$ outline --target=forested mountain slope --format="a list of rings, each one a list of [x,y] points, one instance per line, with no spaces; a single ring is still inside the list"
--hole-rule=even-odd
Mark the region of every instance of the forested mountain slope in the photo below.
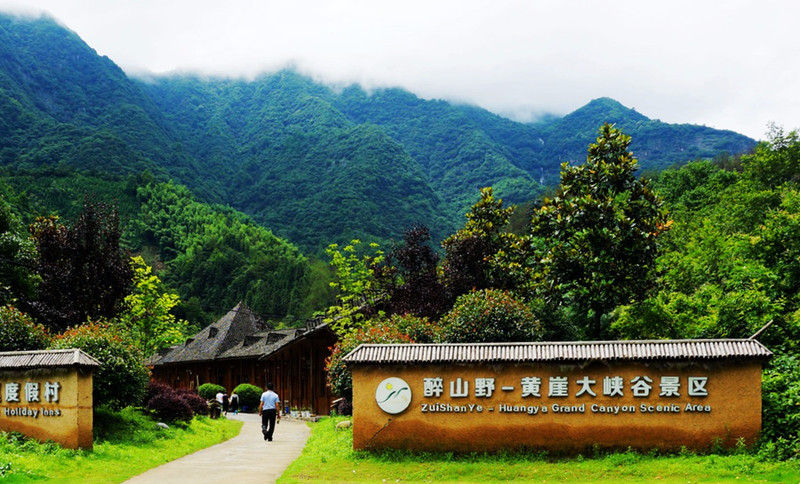
[[[541,126],[544,143],[544,156],[553,159],[583,161],[582,151],[589,142],[593,141],[598,126],[604,122],[614,123],[634,139],[631,148],[644,170],[662,170],[675,164],[700,159],[710,159],[721,153],[736,154],[751,150],[754,146],[753,140],[731,131],[717,130],[709,127],[686,124],[669,124],[650,119],[612,99],[606,98],[599,98],[562,118]]]
[[[308,249],[325,247],[328,243],[348,241],[352,238],[369,239],[399,237],[404,229],[416,223],[424,223],[437,228],[437,235],[445,236],[452,223],[448,220],[440,197],[430,186],[422,169],[400,144],[375,125],[354,123],[330,105],[331,91],[291,72],[284,72],[251,82],[236,80],[203,80],[195,78],[162,78],[143,84],[159,105],[170,123],[186,141],[186,147],[203,165],[220,174],[219,181],[229,189],[228,202],[284,236]]]
[[[442,195],[451,211],[459,213],[474,202],[477,196],[476,189],[485,186],[493,186],[499,195],[509,202],[523,202],[534,198],[542,189],[533,170],[525,170],[516,165],[517,158],[506,145],[491,138],[486,129],[472,119],[462,108],[443,101],[427,101],[400,89],[384,89],[369,93],[357,86],[350,86],[332,101],[346,116],[356,122],[379,125],[404,146],[425,171],[435,190]],[[515,136],[524,136],[525,125],[514,123],[517,130]]]
[[[546,185],[556,184],[562,161],[583,161],[587,144],[595,139],[597,127],[605,121],[617,122],[635,140],[632,147],[643,168],[660,168],[698,158],[711,158],[723,151],[737,153],[751,149],[755,141],[735,133],[688,125],[671,125],[654,121],[610,99],[598,99],[567,116],[533,124],[517,123],[476,107],[423,99],[400,89],[381,89],[368,93],[356,85],[336,90],[289,70],[261,76],[253,80],[215,79],[184,76],[162,76],[146,79],[131,79],[108,58],[100,57],[75,34],[47,17],[32,19],[0,14],[0,165],[12,170],[60,166],[116,175],[139,174],[148,169],[159,180],[171,179],[186,186],[201,200],[232,205],[310,254],[318,252],[329,243],[346,241],[354,237],[370,240],[399,239],[407,227],[419,222],[431,226],[435,239],[441,239],[460,225],[465,209],[477,199],[479,187],[494,186],[496,194],[512,204],[535,199]]]
[[[207,175],[197,161],[183,150],[168,128],[159,110],[144,91],[108,58],[99,56],[75,34],[46,18],[33,21],[0,14],[0,164],[15,168],[35,168],[43,166],[66,165],[77,169],[118,174],[138,173],[147,169],[164,176],[175,177],[203,191],[205,199],[221,201],[217,186],[203,182]]]

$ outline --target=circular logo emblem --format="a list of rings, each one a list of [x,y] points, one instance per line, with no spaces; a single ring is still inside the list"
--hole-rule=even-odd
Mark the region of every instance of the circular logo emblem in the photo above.
[[[410,386],[401,378],[391,377],[384,380],[378,385],[375,395],[376,401],[379,407],[387,413],[394,414],[398,414],[404,411],[410,405],[412,396]]]

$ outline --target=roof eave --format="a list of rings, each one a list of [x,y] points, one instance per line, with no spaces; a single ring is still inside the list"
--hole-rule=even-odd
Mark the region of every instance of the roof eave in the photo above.
[[[596,361],[709,361],[728,359],[768,360],[773,354],[758,341],[751,339],[719,339],[715,340],[649,340],[627,341],[561,342],[500,343],[397,344],[392,345],[362,344],[344,357],[346,364],[388,364],[392,363],[409,364],[450,362],[457,363],[518,363],[531,362],[554,363],[574,363]]]

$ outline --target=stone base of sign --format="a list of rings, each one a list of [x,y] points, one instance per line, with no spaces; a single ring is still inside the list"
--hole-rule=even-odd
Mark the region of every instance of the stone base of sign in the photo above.
[[[13,361],[23,361],[22,367],[14,368],[0,366],[0,430],[8,432],[15,431],[40,441],[53,441],[67,448],[78,449],[91,449],[93,445],[93,424],[92,375],[97,362],[78,350],[68,350],[74,353],[62,352],[39,352],[0,353],[0,360]],[[77,364],[73,363],[60,366],[50,366],[43,364],[38,367],[28,367],[36,363],[24,364],[25,359],[48,359],[82,360]]]
[[[481,452],[524,448],[563,452],[581,452],[593,447],[677,450],[683,447],[700,450],[715,445],[734,446],[740,438],[750,445],[758,438],[761,424],[761,362],[752,360],[706,361],[698,362],[593,362],[585,364],[477,364],[357,365],[353,367],[354,449],[400,448],[421,451]],[[376,405],[376,389],[391,376],[408,383],[411,399],[407,409],[391,415]],[[531,375],[540,379],[539,396],[525,395],[520,382]],[[620,394],[604,395],[605,377],[619,377],[624,384]],[[441,379],[444,388],[439,396],[426,394],[424,381],[431,378]],[[564,396],[550,396],[550,377],[568,381]],[[647,394],[634,395],[631,381],[646,376],[651,380]],[[451,384],[468,382],[468,396],[451,397]],[[487,397],[485,388],[476,395],[476,379],[492,379],[493,387]],[[703,380],[703,386],[690,392],[689,378]],[[670,380],[680,382],[678,387],[669,385]]]

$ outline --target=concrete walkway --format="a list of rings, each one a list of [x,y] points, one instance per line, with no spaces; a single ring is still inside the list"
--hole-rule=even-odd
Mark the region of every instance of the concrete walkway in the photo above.
[[[284,471],[301,453],[311,431],[306,422],[284,418],[276,428],[272,442],[263,441],[260,417],[256,414],[242,414],[234,415],[229,413],[227,418],[241,420],[245,422],[239,435],[229,440],[152,469],[124,482],[133,484],[210,483],[233,482],[237,484],[254,483],[274,483]]]

